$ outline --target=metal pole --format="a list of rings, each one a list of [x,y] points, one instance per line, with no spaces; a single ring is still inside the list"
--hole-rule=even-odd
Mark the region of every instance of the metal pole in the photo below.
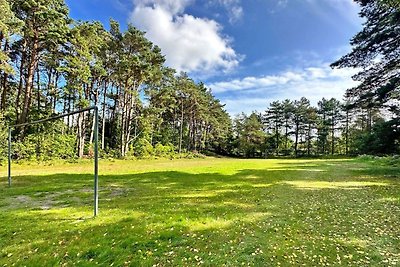
[[[18,124],[11,126],[12,127],[19,127],[36,124],[53,120],[80,113],[94,109],[98,108],[96,106],[92,106],[90,107],[79,110],[74,111],[69,113],[58,115],[51,117],[35,121]]]
[[[20,127],[29,125],[41,123],[69,116],[83,112],[88,111],[93,109],[95,113],[94,141],[94,216],[98,216],[98,133],[99,129],[98,106],[93,106],[79,110],[78,110],[65,114],[58,115],[48,118],[30,122],[19,124],[13,125],[9,127],[8,138],[8,185],[11,186],[11,129],[16,127]]]
[[[98,108],[97,105],[94,109],[95,122],[94,129],[94,217],[96,217],[98,213],[98,133],[99,129],[98,122]]]
[[[8,186],[11,187],[11,127],[9,127],[8,130]]]

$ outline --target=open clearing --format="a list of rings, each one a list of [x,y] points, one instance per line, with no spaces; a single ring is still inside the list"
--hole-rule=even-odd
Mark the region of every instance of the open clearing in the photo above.
[[[100,161],[100,191],[99,216],[93,219],[93,172],[90,160],[74,164],[36,165],[14,165],[14,179],[12,188],[7,187],[5,166],[1,167],[0,174],[3,178],[0,187],[0,266],[22,265],[33,266],[73,265],[142,266],[191,266],[195,265],[216,266],[237,266],[241,265],[262,266],[327,266],[400,266],[400,169],[358,160],[247,160],[206,158],[191,160],[117,161]]]

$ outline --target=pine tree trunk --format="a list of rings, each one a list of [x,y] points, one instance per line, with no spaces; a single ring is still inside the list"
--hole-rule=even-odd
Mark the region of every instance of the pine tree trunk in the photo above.
[[[332,119],[332,123],[331,136],[332,140],[331,149],[331,154],[334,155],[334,147],[335,143],[334,138],[335,122],[333,118]]]
[[[179,135],[179,151],[178,149],[179,155],[182,151],[182,146],[183,130],[183,123],[184,115],[183,104],[183,100],[182,98],[181,114],[180,128]]]
[[[298,145],[298,141],[299,129],[299,125],[300,124],[296,123],[295,136],[295,154],[296,158],[298,154],[298,148],[297,150]]]
[[[309,123],[308,127],[307,142],[307,155],[310,156],[311,144],[311,126]]]
[[[79,112],[77,125],[78,129],[77,134],[78,140],[77,149],[77,153],[79,158],[82,158],[84,154],[85,136],[85,113],[80,113]]]
[[[95,121],[95,117],[93,114],[92,125],[90,135],[89,145],[90,144],[94,143],[93,142],[94,135]],[[97,89],[94,93],[94,105],[97,106],[98,100],[98,93]],[[92,82],[90,91],[93,92],[94,86],[94,82]]]
[[[105,117],[106,101],[107,89],[108,85],[107,84],[107,80],[104,84],[103,99],[102,116],[102,124],[101,147],[103,151],[105,148],[105,121],[106,123]]]
[[[288,127],[289,129],[288,125],[288,121],[286,119],[285,124],[285,149],[287,152],[288,148]]]
[[[278,123],[276,121],[275,126],[276,142],[276,155],[279,155],[279,135],[278,131],[279,131],[278,127]]]
[[[22,111],[19,121],[21,123],[25,123],[27,119],[28,114],[30,107],[32,96],[33,83],[34,75],[37,65],[38,61],[38,51],[39,43],[38,39],[37,32],[34,32],[35,36],[33,42],[32,48],[31,50],[31,54],[28,66],[28,71],[26,81],[25,92]]]
[[[40,101],[40,72],[38,67],[36,72],[37,76],[37,108],[40,113],[41,108]]]
[[[20,100],[22,92],[24,76],[24,72],[26,57],[26,50],[25,52],[26,46],[26,41],[24,40],[21,56],[21,60],[19,70],[19,82],[16,99],[15,110],[16,116],[18,120],[20,116]]]
[[[2,83],[3,91],[2,91],[0,107],[1,107],[0,110],[5,110],[6,108],[6,100],[8,91],[7,82],[8,78],[8,74],[6,73],[4,73],[4,75]]]
[[[346,126],[345,137],[345,151],[346,155],[348,155],[349,145],[348,143],[349,139],[348,141],[349,135],[348,136],[349,126],[349,112],[350,111],[346,110],[346,124],[345,128]]]
[[[0,106],[0,110],[5,110],[6,108],[6,101],[8,88],[7,87],[8,73],[4,72],[3,77],[2,76],[0,72],[0,78],[1,86],[3,89],[0,96],[1,97]],[[8,41],[6,40],[5,42],[3,51],[6,53],[8,52]],[[0,43],[2,42],[3,38],[4,38],[2,33],[0,33]],[[2,78],[4,79],[1,79]]]
[[[53,113],[57,112],[56,111],[56,106],[58,98],[57,95],[58,82],[60,77],[60,74],[56,71],[54,82],[54,87],[53,87],[55,91],[53,95],[53,107],[52,105]]]

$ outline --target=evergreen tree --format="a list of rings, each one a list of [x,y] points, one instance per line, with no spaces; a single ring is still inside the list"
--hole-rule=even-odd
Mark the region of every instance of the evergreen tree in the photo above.
[[[279,153],[279,149],[281,141],[280,139],[281,135],[281,128],[284,124],[285,123],[284,118],[285,120],[284,113],[284,108],[283,104],[278,101],[273,101],[275,102],[270,103],[270,107],[265,111],[264,120],[267,126],[267,129],[271,129],[272,130],[275,142],[274,143],[275,154],[278,155]]]
[[[21,123],[26,122],[30,107],[31,107],[34,82],[34,77],[43,53],[47,49],[64,43],[69,32],[70,19],[68,15],[68,9],[63,0],[15,0],[13,3],[13,8],[17,18],[25,22],[21,30],[23,42],[22,49],[23,59],[21,59],[20,69],[27,70],[19,72],[24,75],[23,81],[24,86],[22,108],[18,120]],[[17,105],[19,105],[19,99],[17,99]]]
[[[400,80],[400,59],[398,55],[400,54],[400,10],[398,7],[398,2],[389,0],[385,1],[373,0],[355,0],[361,7],[360,16],[366,20],[363,30],[353,37],[350,43],[354,48],[351,52],[332,64],[332,67],[342,68],[345,67],[355,67],[363,69],[353,78],[361,82],[359,86],[349,89],[347,94],[356,98],[357,104],[374,103],[381,105],[388,104],[394,112],[399,110]]]
[[[294,140],[294,147],[295,155],[297,158],[299,150],[299,145],[301,134],[305,132],[307,120],[307,114],[310,107],[310,103],[308,99],[304,97],[303,97],[299,100],[295,100],[293,104],[294,107],[293,112],[293,129],[295,142]]]

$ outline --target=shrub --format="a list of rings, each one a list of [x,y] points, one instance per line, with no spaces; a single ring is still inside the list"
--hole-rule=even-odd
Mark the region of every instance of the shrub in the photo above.
[[[176,153],[175,152],[175,147],[171,144],[161,145],[163,144],[159,143],[155,145],[154,150],[154,155],[158,157],[174,157]]]
[[[13,153],[13,157],[18,159],[35,160],[43,161],[55,159],[67,159],[75,157],[75,139],[76,139],[74,135],[68,135],[45,133],[40,134],[35,134],[26,136],[23,141],[18,141],[13,143],[12,149]]]
[[[154,155],[154,151],[153,147],[150,142],[146,139],[142,138],[139,138],[135,143],[133,147],[133,154],[135,157],[142,158],[148,158]],[[128,155],[129,156],[131,153],[128,154]]]

